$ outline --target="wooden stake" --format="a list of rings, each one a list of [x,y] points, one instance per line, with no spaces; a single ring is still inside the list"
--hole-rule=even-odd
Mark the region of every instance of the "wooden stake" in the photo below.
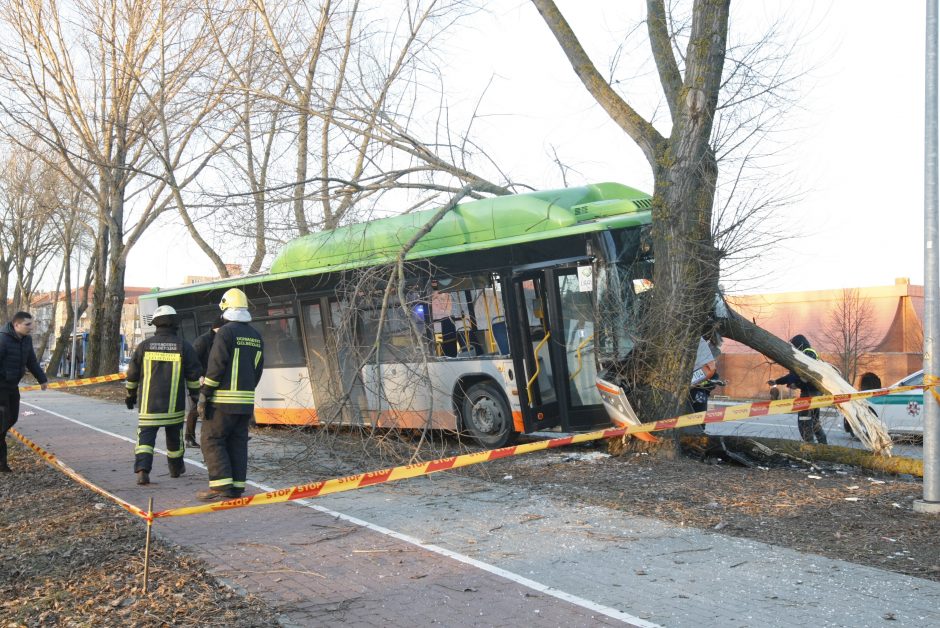
[[[149,555],[151,536],[153,517],[152,519],[153,507],[153,497],[149,497],[148,512],[144,560],[143,589],[143,593],[148,593],[149,563]]]

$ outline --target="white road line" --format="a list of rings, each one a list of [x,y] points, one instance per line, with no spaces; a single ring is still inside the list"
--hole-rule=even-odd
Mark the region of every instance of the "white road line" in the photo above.
[[[433,544],[426,543],[416,538],[355,517],[314,504],[309,500],[304,499],[287,502],[303,506],[421,548],[504,578],[539,592],[576,605],[607,617],[635,625],[640,628],[661,628],[660,626],[611,607],[606,606],[530,579],[490,564]],[[106,430],[28,402],[20,402],[25,405],[100,433],[135,444],[136,440]],[[250,480],[245,483],[266,492],[277,489]],[[205,464],[184,457],[185,462],[206,470]],[[165,450],[155,448],[155,452],[166,454]]]

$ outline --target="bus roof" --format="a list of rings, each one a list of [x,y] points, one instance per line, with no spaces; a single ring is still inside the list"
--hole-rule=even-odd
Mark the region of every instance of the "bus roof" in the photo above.
[[[642,225],[650,222],[651,197],[645,193],[617,183],[600,183],[586,186],[497,197],[459,204],[418,241],[406,257],[411,260],[511,245],[614,228]],[[402,248],[426,225],[438,210],[430,209],[342,227],[297,238],[286,245],[275,260],[269,273],[227,279],[165,290],[140,297],[151,298],[203,291],[209,288],[223,288],[382,264],[394,261]]]

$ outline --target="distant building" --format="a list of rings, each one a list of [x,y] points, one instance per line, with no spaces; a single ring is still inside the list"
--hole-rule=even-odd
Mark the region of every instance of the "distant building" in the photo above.
[[[34,318],[33,342],[38,352],[43,335],[52,327],[53,331],[46,348],[45,356],[39,356],[40,360],[47,359],[53,351],[57,334],[65,327],[67,316],[67,302],[70,298],[74,308],[84,295],[82,289],[74,289],[69,296],[63,293],[55,301],[55,292],[35,294],[31,302],[30,311]],[[138,296],[151,292],[151,288],[125,286],[125,295],[121,319],[121,332],[125,338],[125,352],[129,354],[143,338],[140,328],[138,302]],[[81,334],[89,330],[91,302],[75,325],[75,331]]]
[[[186,275],[181,285],[189,285],[209,282],[221,279],[221,276],[206,276]],[[239,264],[231,264],[225,264],[225,266],[229,277],[235,277],[243,275],[242,266]]]
[[[851,384],[860,390],[887,386],[923,367],[923,327],[924,295],[923,286],[910,285],[909,279],[901,278],[892,286],[794,292],[728,297],[729,304],[745,317],[785,341],[799,333],[806,336],[823,360],[838,366],[839,360],[835,354],[839,349],[832,340],[841,308],[845,308],[847,297],[855,299],[865,311],[865,316],[859,318],[865,323],[858,333],[868,340],[864,344],[867,350],[860,352],[858,373]],[[764,356],[737,342],[725,340],[718,363],[721,376],[729,382],[722,393],[737,398],[749,397],[764,398],[770,396],[766,380],[784,375],[787,371]]]

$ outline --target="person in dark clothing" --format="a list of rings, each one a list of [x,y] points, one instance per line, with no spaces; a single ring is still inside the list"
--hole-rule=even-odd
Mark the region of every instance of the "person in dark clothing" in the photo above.
[[[202,367],[202,371],[204,374],[208,366],[209,355],[216,332],[219,328],[227,322],[223,318],[219,317],[212,325],[211,329],[197,337],[193,342],[193,346]],[[185,443],[186,447],[201,448],[196,439],[196,424],[198,416],[197,408],[197,404],[193,401],[186,416],[185,425]]]
[[[805,442],[811,443],[817,441],[821,444],[827,444],[827,438],[820,421],[820,410],[817,408],[798,412],[798,426],[801,437]],[[786,384],[790,387],[799,387],[801,397],[807,397],[818,396],[820,392],[813,383],[804,380],[791,370],[788,374],[780,378],[768,380],[768,385]],[[817,360],[819,359],[818,353],[812,348],[807,338],[801,334],[796,334],[790,341],[793,346],[811,358]]]
[[[209,490],[198,493],[197,498],[206,502],[240,497],[246,486],[248,455],[249,425],[254,409],[254,392],[263,371],[263,342],[261,336],[249,323],[251,319],[246,295],[240,289],[232,288],[223,295],[220,305],[226,324],[219,328],[214,339],[197,407],[198,413],[203,422],[201,433],[202,449],[209,476]]]
[[[696,367],[693,373],[691,385],[689,391],[689,405],[692,412],[699,412],[708,410],[708,400],[715,387],[724,386],[725,382],[721,380],[717,372],[717,346],[702,337],[699,341],[696,358]]]
[[[726,382],[721,380],[716,370],[712,376],[694,385],[690,388],[689,401],[692,412],[700,412],[708,410],[708,402],[710,395],[716,387],[725,386]]]
[[[48,380],[37,360],[30,335],[32,331],[33,319],[31,314],[21,311],[14,314],[13,318],[0,331],[0,472],[11,472],[8,466],[6,436],[8,431],[18,420],[20,396],[18,385],[27,370],[34,376],[41,386],[42,390],[46,390]]]
[[[138,399],[138,390],[142,391],[139,407],[138,430],[134,467],[138,485],[150,484],[149,474],[152,468],[154,446],[159,428],[164,426],[170,476],[176,478],[185,472],[184,456],[185,450],[182,437],[185,408],[185,390],[193,398],[197,396],[202,369],[192,346],[176,334],[177,314],[171,306],[164,305],[157,308],[152,320],[157,332],[137,346],[128,367],[126,384],[127,390],[126,403],[127,409],[133,409]]]

